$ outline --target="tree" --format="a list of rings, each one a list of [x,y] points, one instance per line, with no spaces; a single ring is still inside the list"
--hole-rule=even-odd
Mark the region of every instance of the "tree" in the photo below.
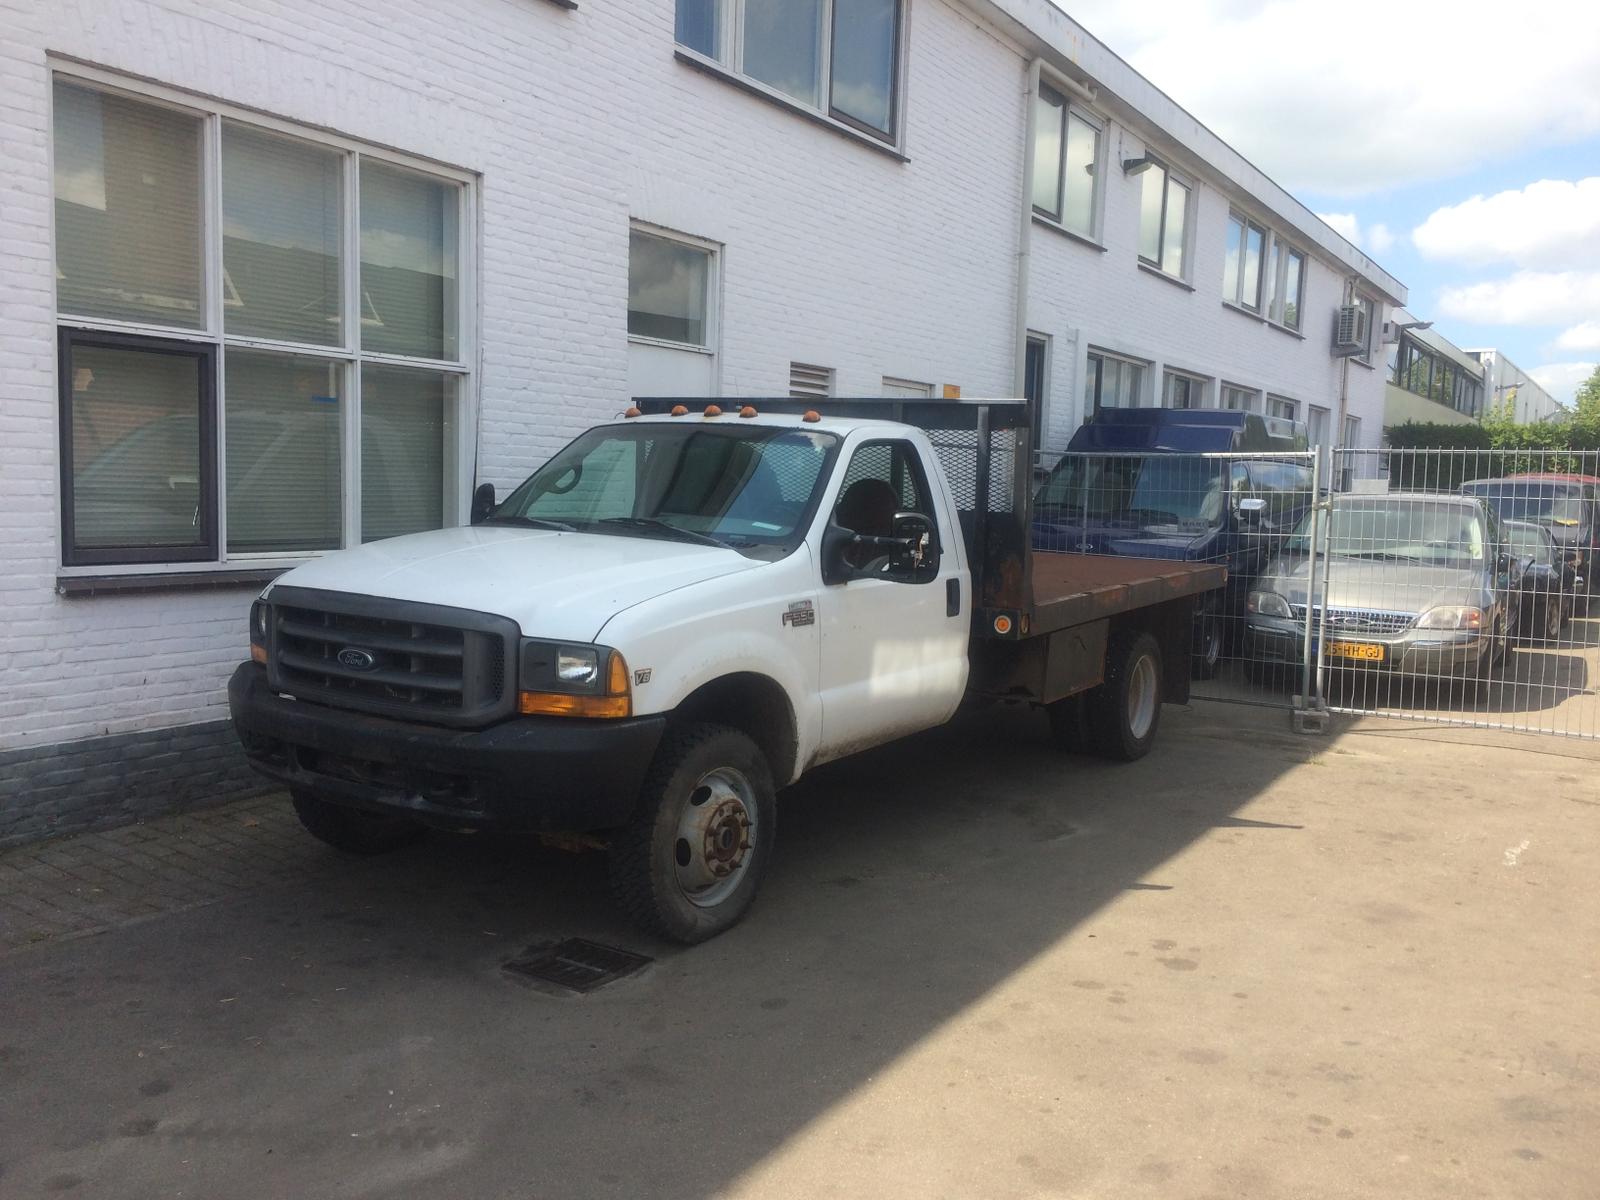
[[[1587,380],[1578,387],[1575,396],[1574,412],[1576,420],[1587,425],[1600,426],[1600,366],[1598,364]]]

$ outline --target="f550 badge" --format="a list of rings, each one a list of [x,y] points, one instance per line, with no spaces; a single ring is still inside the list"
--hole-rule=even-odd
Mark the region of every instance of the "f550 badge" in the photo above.
[[[782,615],[782,624],[786,626],[797,627],[814,625],[815,615],[813,605],[810,600],[798,600],[790,603],[787,609]]]

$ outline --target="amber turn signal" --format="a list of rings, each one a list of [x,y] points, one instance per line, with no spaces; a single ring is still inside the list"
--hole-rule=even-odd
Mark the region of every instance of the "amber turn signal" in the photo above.
[[[257,644],[252,644],[250,648],[250,653],[252,661],[264,665],[267,663],[267,652],[264,646]]]
[[[522,692],[519,696],[519,713],[526,715],[545,715],[587,718],[624,718],[631,715],[631,698],[627,696],[589,696],[542,692]]]

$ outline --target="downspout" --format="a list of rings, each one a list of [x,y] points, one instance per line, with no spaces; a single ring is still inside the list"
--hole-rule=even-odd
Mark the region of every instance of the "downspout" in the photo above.
[[[1039,58],[1032,58],[1028,65],[1024,98],[1025,108],[1024,168],[1019,209],[1014,342],[1013,397],[1022,398],[1026,390],[1026,357],[1031,258],[1032,200],[1035,163],[1036,112],[1041,66]],[[1038,416],[1042,424],[1043,412]]]

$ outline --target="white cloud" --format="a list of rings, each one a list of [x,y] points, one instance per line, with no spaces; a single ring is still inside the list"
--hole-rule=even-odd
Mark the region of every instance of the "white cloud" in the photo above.
[[[1577,387],[1592,375],[1598,365],[1594,362],[1564,362],[1543,365],[1530,371],[1529,375],[1560,402],[1570,406],[1573,402]]]
[[[1563,350],[1581,351],[1590,350],[1600,350],[1600,321],[1592,320],[1583,322],[1564,331],[1556,340],[1556,347]]]
[[[1504,279],[1441,289],[1437,310],[1441,315],[1480,324],[1501,325],[1560,325],[1582,321],[1600,311],[1600,271],[1535,272],[1519,271]]]
[[[1335,8],[1302,0],[1056,0],[1071,16],[1287,188],[1351,195],[1459,173],[1509,154],[1600,134],[1600,5],[1582,0],[1524,0],[1511,11],[1496,0],[1347,0]]]
[[[1351,243],[1373,254],[1382,254],[1393,247],[1395,240],[1393,233],[1386,225],[1379,222],[1364,228],[1355,213],[1317,213],[1318,217]]]
[[[1476,195],[1458,204],[1439,208],[1412,232],[1417,249],[1426,257],[1478,265],[1494,262],[1511,262],[1524,267],[1549,267],[1600,264],[1600,175],[1576,181],[1540,180],[1518,190],[1504,191],[1491,196]]]

